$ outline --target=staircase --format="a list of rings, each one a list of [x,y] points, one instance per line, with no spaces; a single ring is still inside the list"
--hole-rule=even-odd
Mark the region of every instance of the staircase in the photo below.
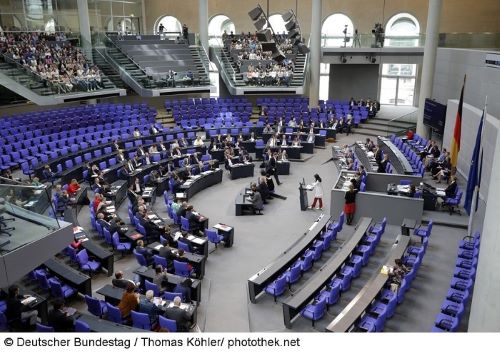
[[[379,116],[372,118],[368,120],[364,123],[360,124],[359,127],[354,129],[355,133],[373,137],[380,136],[389,136],[393,134],[399,135],[403,133],[409,129],[414,129],[416,125],[416,115],[417,111],[415,108],[415,111],[401,117],[393,118],[386,118]]]
[[[47,96],[56,94],[58,93],[53,91],[48,87],[46,87],[42,81],[37,79],[37,77],[28,73],[25,69],[19,67],[15,64],[13,64],[2,61],[0,64],[0,72],[9,78],[17,82],[21,85],[32,91],[37,95],[43,96]]]
[[[125,84],[121,79],[119,74],[113,68],[96,49],[92,48],[92,55],[94,64],[98,66],[105,76],[106,77],[101,80],[105,88],[117,87],[118,88],[125,89],[129,88]]]
[[[189,49],[192,57],[196,65],[197,73],[200,80],[199,85],[210,85],[209,69],[208,68],[209,59],[204,50],[203,50],[198,47],[191,46]],[[203,60],[207,65],[206,67],[203,63]]]
[[[290,85],[292,87],[302,87],[304,84],[305,74],[306,62],[307,58],[305,54],[298,53],[296,57],[293,75]]]
[[[14,62],[6,62],[2,55],[0,58],[0,84],[13,92],[38,105],[54,105],[77,99],[85,99],[104,96],[122,96],[126,94],[125,90],[117,88],[105,75],[100,75],[104,88],[90,92],[78,91],[66,93],[56,84],[48,84],[38,76]]]

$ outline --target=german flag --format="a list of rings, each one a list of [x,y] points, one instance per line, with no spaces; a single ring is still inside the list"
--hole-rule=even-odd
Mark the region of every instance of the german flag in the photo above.
[[[461,92],[460,99],[457,112],[453,135],[451,143],[451,160],[452,170],[456,170],[458,160],[458,156],[460,149],[461,132],[462,116],[463,105],[464,91],[466,79],[466,76],[464,76],[464,81],[463,86]]]

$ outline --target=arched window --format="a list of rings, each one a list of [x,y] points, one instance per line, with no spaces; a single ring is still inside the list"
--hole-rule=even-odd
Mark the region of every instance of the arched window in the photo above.
[[[420,26],[418,20],[412,15],[408,13],[399,13],[390,18],[387,23],[385,31],[386,39],[385,45],[388,46],[410,46],[408,47],[418,46],[419,42]]]
[[[44,27],[44,31],[47,33],[55,33],[56,29],[56,24],[54,19],[52,18],[46,22],[46,23]]]
[[[168,37],[172,37],[174,38],[182,35],[182,25],[180,21],[175,17],[166,15],[168,16],[163,16],[158,19],[155,23],[153,30],[155,34],[158,34],[160,25],[163,25],[163,33]]]
[[[224,15],[215,15],[209,22],[208,28],[208,32],[210,40],[209,41],[209,45],[214,46],[221,45],[220,40],[224,31],[229,35],[231,32],[236,33],[235,27],[233,21],[228,17]]]
[[[354,26],[352,20],[347,16],[343,14],[337,13],[331,15],[325,19],[322,26],[322,30],[323,46],[328,47],[337,47],[350,46],[352,43],[352,38],[354,31]]]
[[[110,31],[116,31],[125,34],[135,34],[137,33],[137,29],[135,23],[129,18],[122,18],[120,19],[115,17],[114,19],[110,19],[107,26],[109,32]]]
[[[285,26],[285,22],[284,22],[281,14],[276,14],[269,16],[268,20],[271,25],[272,29],[274,30],[275,34],[281,34],[286,33],[288,32]]]

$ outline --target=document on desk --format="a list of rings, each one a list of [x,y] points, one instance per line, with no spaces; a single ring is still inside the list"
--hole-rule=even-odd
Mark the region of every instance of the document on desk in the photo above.
[[[31,304],[32,302],[36,301],[36,298],[32,296],[30,296],[26,298],[21,301],[22,304],[26,306],[27,305]]]
[[[164,246],[160,244],[160,245],[155,246],[154,249],[158,251]]]
[[[213,227],[217,229],[221,229],[220,230],[228,232],[229,231],[232,229],[230,226],[223,224],[217,223],[219,224],[214,225]]]

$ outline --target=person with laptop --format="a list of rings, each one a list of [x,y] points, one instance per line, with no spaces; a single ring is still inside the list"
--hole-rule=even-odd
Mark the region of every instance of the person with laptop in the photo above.
[[[34,326],[37,320],[38,313],[37,310],[32,310],[28,307],[30,302],[26,301],[30,298],[29,295],[21,295],[19,286],[14,284],[9,287],[8,292],[8,296],[6,302],[6,308],[5,315],[9,323],[10,323],[17,327],[21,327],[24,321],[30,325],[30,326]]]

